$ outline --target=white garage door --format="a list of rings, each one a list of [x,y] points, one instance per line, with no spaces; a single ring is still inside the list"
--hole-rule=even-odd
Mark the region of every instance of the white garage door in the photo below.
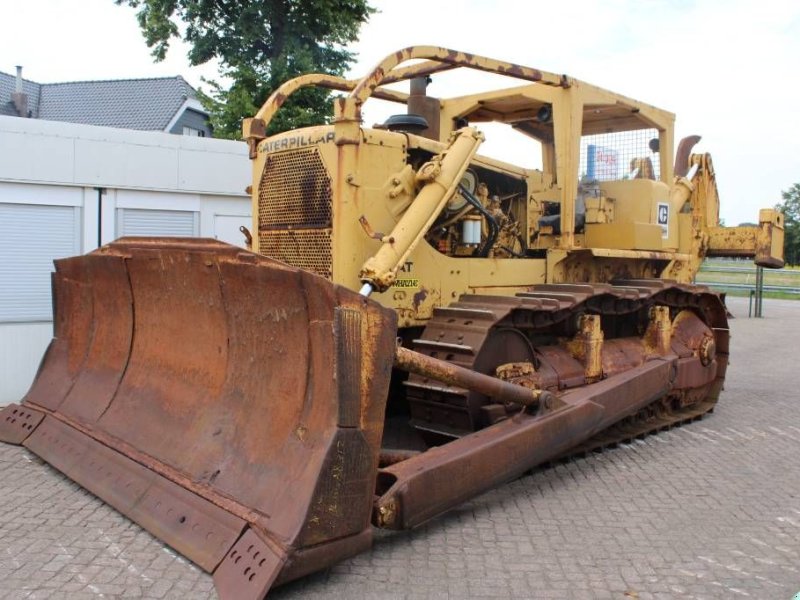
[[[117,210],[117,229],[118,237],[129,236],[187,237],[197,237],[199,233],[199,213],[194,211],[164,210],[136,209],[122,208]]]
[[[0,322],[29,321],[51,321],[51,292],[50,273],[54,270],[53,259],[81,254],[81,208],[76,206],[0,203],[0,295]]]

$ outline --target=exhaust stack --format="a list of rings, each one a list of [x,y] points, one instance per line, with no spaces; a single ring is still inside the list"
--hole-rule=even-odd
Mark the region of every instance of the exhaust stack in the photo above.
[[[427,87],[431,80],[429,76],[415,77],[410,82],[410,94],[408,100],[408,115],[412,114],[421,116],[428,122],[428,127],[417,134],[439,141],[440,136],[440,108],[438,99],[427,95]]]

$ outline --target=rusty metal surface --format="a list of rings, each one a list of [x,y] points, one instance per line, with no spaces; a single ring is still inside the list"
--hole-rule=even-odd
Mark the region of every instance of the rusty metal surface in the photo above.
[[[285,560],[307,546],[353,549],[341,539],[357,538],[362,546],[369,521],[394,344],[395,313],[311,274],[212,240],[142,239],[121,240],[86,256],[56,262],[56,335],[24,405],[51,413],[25,445],[206,569],[212,571],[229,550],[246,524],[257,529]],[[295,571],[319,568],[293,562]]]
[[[255,145],[266,136],[267,127],[276,113],[291,95],[298,90],[310,86],[350,92],[359,106],[370,96],[403,104],[409,100],[406,94],[379,86],[461,67],[505,75],[526,81],[531,81],[559,87],[570,87],[570,80],[565,76],[503,61],[443,48],[428,46],[414,46],[403,49],[388,56],[377,65],[361,80],[348,80],[325,74],[308,74],[293,79],[281,85],[265,102],[252,119],[245,119],[243,126],[243,136],[251,146],[251,159]],[[431,59],[415,65],[399,68],[399,64],[414,59]]]
[[[399,64],[412,59],[427,59],[439,61],[449,66],[465,67],[509,76],[524,80],[537,82],[560,87],[569,87],[570,83],[567,77],[528,67],[444,48],[429,46],[412,46],[396,52],[386,57],[372,69],[370,73],[361,80],[351,93],[357,104],[362,104],[383,81]],[[415,67],[409,67],[403,72],[403,76],[410,78],[425,74],[430,74],[432,65],[428,62]]]
[[[245,527],[245,521],[207,501],[53,417],[49,416],[23,444],[33,452],[121,512],[144,527],[207,571],[213,570]]]
[[[336,540],[329,543],[307,548],[299,548],[288,560],[275,583],[277,585],[302,577],[317,570],[324,569],[337,563],[344,557],[349,557],[364,551],[372,545],[372,529],[365,529],[361,533]]]
[[[215,575],[222,598],[260,598],[271,586],[325,567],[371,544],[370,516],[381,528],[413,527],[461,502],[571,448],[619,422],[671,402],[681,411],[706,411],[716,402],[727,362],[727,322],[719,298],[703,290],[666,282],[627,281],[621,286],[540,286],[515,298],[467,296],[449,308],[439,308],[417,345],[427,356],[400,349],[398,365],[423,374],[408,385],[425,393],[420,408],[438,392],[442,420],[471,411],[491,418],[494,425],[473,421],[480,433],[421,453],[400,449],[381,453],[384,413],[395,346],[396,314],[307,272],[214,241],[132,239],[119,241],[87,256],[58,262],[55,278],[56,336],[23,406],[47,415],[24,445]],[[650,314],[651,325],[642,335],[622,327],[619,337],[582,333],[579,324],[617,318],[621,322]],[[535,393],[560,396],[537,414],[520,409]],[[491,376],[504,364],[529,365],[506,382]],[[586,385],[589,366],[592,380],[602,373],[604,380]]]
[[[259,196],[259,231],[286,228],[317,228],[330,227],[332,220],[332,180],[323,162],[318,147],[297,148],[267,156],[258,186]]]
[[[523,413],[482,430],[479,436],[462,438],[381,470],[382,476],[397,480],[377,501],[373,521],[379,527],[399,529],[417,526],[476,494],[509,480],[535,465],[554,457],[600,430],[621,416],[616,413],[642,406],[669,389],[672,361],[658,360],[598,383],[565,394],[561,398],[568,406],[541,417],[533,417]]]
[[[266,127],[276,112],[286,101],[291,94],[302,88],[311,86],[340,91],[352,91],[358,84],[358,80],[347,80],[327,74],[307,74],[292,79],[284,83],[266,100],[253,119],[258,124],[253,128],[252,121],[244,123],[244,138],[253,135],[262,139],[266,136]],[[404,93],[387,89],[375,90],[374,97],[400,103],[406,102],[408,97]]]
[[[689,171],[690,165],[690,157],[694,146],[701,140],[701,136],[695,135],[691,135],[681,139],[676,150],[676,155],[674,167],[674,174],[678,177],[685,177]]]
[[[512,403],[524,406],[538,406],[541,399],[542,392],[507,383],[503,380],[468,369],[415,352],[406,348],[398,347],[395,356],[395,366],[403,370],[450,385],[454,385],[489,396],[499,401]]]
[[[707,256],[715,257],[719,256],[726,257],[751,257],[756,256],[759,233],[757,228],[745,226],[737,227],[711,227],[708,231],[708,247]]]
[[[0,410],[0,441],[15,444],[21,444],[34,430],[40,423],[45,415],[41,411],[33,410],[26,406],[13,403]]]
[[[121,260],[111,256],[97,256],[93,260],[69,259],[63,273],[61,265],[55,277],[57,282],[63,282],[64,294],[59,294],[56,288],[57,301],[56,320],[69,319],[62,336],[57,332],[53,345],[65,343],[69,346],[77,372],[70,387],[63,388],[63,398],[56,406],[54,402],[61,397],[55,390],[40,390],[35,384],[26,400],[48,407],[83,422],[93,422],[106,411],[116,392],[129,361],[133,331],[133,306],[128,275]],[[73,307],[69,290],[79,290],[82,305]],[[61,302],[67,302],[69,312],[62,311]],[[89,305],[93,311],[87,315]],[[47,365],[53,367],[48,358]]]
[[[393,449],[382,449],[380,455],[379,467],[383,467],[388,466],[408,459],[418,455],[421,451],[417,450]]]
[[[615,286],[540,287],[534,296],[526,292],[516,299],[463,298],[450,309],[438,311],[420,347],[429,352],[441,351],[452,340],[464,339],[476,328],[469,317],[482,316],[483,322],[470,343],[470,356],[481,354],[492,330],[511,321],[533,335],[537,328],[551,336],[559,332],[562,342],[535,347],[537,362],[523,375],[511,378],[516,384],[562,391],[551,411],[535,416],[519,411],[480,431],[480,436],[468,436],[380,469],[379,494],[373,514],[373,524],[393,529],[417,526],[453,505],[542,462],[565,454],[583,442],[589,447],[672,424],[712,409],[724,378],[728,340],[726,313],[719,297],[701,288],[679,285],[667,281],[627,280],[618,291]],[[588,349],[583,328],[586,310],[623,319],[623,337],[607,339],[594,328]],[[441,388],[440,406],[467,401],[467,390]],[[593,384],[587,381],[586,364],[601,371],[604,379]],[[535,298],[556,301],[556,305],[524,306]],[[647,317],[651,322],[641,334],[631,325]],[[622,422],[606,442],[594,440]],[[445,413],[442,430],[448,426]],[[496,414],[495,404],[487,407]]]
[[[52,410],[58,407],[75,382],[86,357],[92,330],[92,311],[86,309],[92,307],[92,294],[87,282],[88,274],[79,272],[77,259],[63,259],[59,264],[58,271],[52,278],[54,305],[54,337],[46,351],[36,377],[22,403],[31,403]]]
[[[498,366],[516,362],[540,362],[535,377],[522,378],[516,382],[554,391],[587,384],[586,366],[583,362],[557,345],[537,345],[535,351],[527,337],[538,331],[550,331],[554,328],[568,329],[579,313],[588,312],[609,316],[632,315],[654,303],[658,294],[674,285],[670,281],[628,280],[617,285],[601,284],[554,284],[533,286],[533,291],[520,293],[515,297],[468,295],[446,308],[437,309],[420,339],[414,341],[414,350],[477,372],[494,375]],[[446,388],[419,375],[412,375],[407,382],[413,424],[430,439],[435,435],[445,438],[461,437],[498,419],[496,407],[488,419],[483,408],[487,403],[488,395],[468,390],[465,386]],[[603,355],[603,372],[610,376],[641,363],[645,352],[638,340],[627,349],[620,340],[605,340],[609,352]],[[593,374],[596,378],[599,365],[595,364]]]
[[[297,148],[287,151],[269,155],[265,162],[258,188],[258,237],[260,253],[330,279],[332,275],[333,228],[332,221],[332,181],[317,148]]]
[[[493,298],[478,296],[469,296],[462,302],[458,302],[446,308],[437,309],[420,339],[413,342],[415,349],[432,357],[442,359],[465,368],[480,371],[475,366],[479,353],[493,325],[523,301],[513,298]],[[481,416],[476,404],[483,404],[485,396],[452,386],[450,390],[443,390],[439,382],[427,382],[424,377],[412,374],[406,382],[413,425],[419,429],[452,438],[472,431],[479,427]],[[504,362],[529,359],[529,352],[523,352],[523,356],[507,356]],[[488,372],[493,374],[495,365],[488,365]]]
[[[759,227],[748,226],[728,227],[721,226],[708,228],[708,247],[706,255],[710,257],[752,257],[757,265],[766,268],[780,268],[784,267],[783,252],[783,241],[784,233],[783,226],[778,224],[782,222],[783,216],[775,211],[767,209],[762,209],[760,217],[766,217],[767,220],[760,218]]]
[[[247,529],[244,534],[230,550],[221,565],[215,572],[213,577],[216,588],[221,598],[226,598],[246,600],[259,600],[264,597],[285,564],[286,556],[276,552],[267,544],[251,529]]]
[[[586,384],[585,369],[582,363],[568,353],[564,352],[561,347],[545,347],[537,348],[537,353],[548,367],[554,371],[558,379],[558,385],[560,389],[574,387]]]
[[[530,342],[521,332],[527,328],[541,327],[562,321],[576,303],[597,298],[587,293],[587,286],[555,286],[542,288],[537,292],[521,293],[514,297],[467,295],[445,308],[436,309],[421,338],[413,342],[415,349],[426,354],[484,374],[495,375],[497,367],[503,364],[534,360],[534,351]],[[452,438],[467,434],[487,424],[482,408],[488,400],[486,395],[463,388],[444,389],[434,382],[425,382],[421,376],[412,375],[407,382],[414,426],[429,433]],[[606,285],[601,294],[621,301],[632,294],[630,289],[618,290]],[[578,365],[581,384],[584,380],[582,366]]]

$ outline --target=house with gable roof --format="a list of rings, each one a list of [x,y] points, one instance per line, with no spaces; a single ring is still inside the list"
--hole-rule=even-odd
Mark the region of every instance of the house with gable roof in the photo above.
[[[208,114],[197,98],[196,91],[180,75],[173,77],[51,83],[38,83],[22,78],[22,67],[17,67],[16,76],[0,71],[0,115],[146,131],[153,131],[212,138],[212,129],[208,120]]]

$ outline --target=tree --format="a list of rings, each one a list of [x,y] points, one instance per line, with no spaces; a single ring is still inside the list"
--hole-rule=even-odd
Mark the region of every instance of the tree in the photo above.
[[[787,190],[782,192],[782,197],[784,201],[776,206],[777,209],[783,212],[785,219],[784,223],[785,231],[785,241],[784,250],[786,263],[792,265],[800,264],[800,183],[796,183]]]
[[[137,9],[137,19],[146,42],[157,62],[165,57],[172,38],[183,38],[191,47],[187,55],[191,65],[200,65],[216,57],[221,63],[221,74],[234,82],[227,88],[215,81],[205,81],[210,87],[209,93],[199,92],[200,100],[209,112],[216,137],[239,138],[241,134],[241,119],[253,115],[270,94],[282,83],[295,76],[311,72],[342,75],[354,59],[354,54],[346,49],[346,45],[356,40],[360,25],[374,12],[366,0],[114,0],[119,4],[127,4]],[[332,114],[327,90],[308,88],[293,94],[270,125],[269,134],[295,128],[327,122]]]

